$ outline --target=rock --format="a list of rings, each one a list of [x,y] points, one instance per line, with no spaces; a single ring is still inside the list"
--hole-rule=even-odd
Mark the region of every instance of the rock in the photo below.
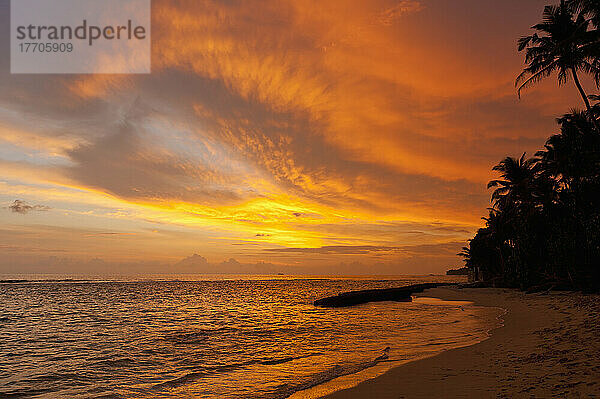
[[[332,308],[352,306],[369,302],[394,301],[410,302],[412,299],[412,294],[424,291],[426,289],[443,286],[456,285],[452,283],[424,283],[395,288],[354,291],[339,294],[339,295],[316,300],[314,303],[315,306]]]

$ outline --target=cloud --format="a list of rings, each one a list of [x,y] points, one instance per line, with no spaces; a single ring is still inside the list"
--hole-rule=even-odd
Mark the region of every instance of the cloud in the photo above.
[[[50,207],[43,205],[29,205],[24,201],[20,200],[16,200],[7,208],[15,213],[24,214],[34,211],[47,211],[51,209]]]
[[[514,38],[539,17],[541,2],[512,0],[496,3],[472,0],[460,5],[448,0],[381,0],[207,1],[183,0],[175,2],[156,0],[153,6],[153,73],[149,75],[34,76],[10,74],[8,58],[0,58],[0,164],[4,202],[19,196],[65,209],[77,208],[94,236],[36,230],[30,234],[49,248],[94,252],[95,256],[181,256],[196,250],[197,234],[222,258],[237,257],[247,249],[228,240],[246,243],[258,260],[267,255],[284,261],[352,255],[371,256],[429,258],[431,253],[449,255],[453,250],[437,243],[465,239],[476,227],[490,199],[484,188],[492,165],[507,154],[532,153],[555,128],[552,116],[561,114],[578,93],[566,86],[557,96],[547,95],[555,83],[542,86],[519,102],[512,83],[522,61],[514,47]],[[180,240],[158,240],[143,234],[127,236],[102,234],[116,220],[115,231],[138,232],[140,224],[161,223],[185,232]],[[9,13],[0,13],[0,51],[9,52]],[[46,224],[69,223],[49,211]],[[290,247],[285,251],[263,251],[276,245]],[[0,5],[8,9],[8,0],[0,0]]]
[[[411,245],[407,245],[402,247],[402,251],[403,251],[411,256],[421,256],[444,257],[448,256],[451,257],[455,256],[464,245],[464,241],[453,241],[455,242],[441,243],[427,244]]]
[[[445,256],[449,255],[454,256],[462,245],[465,243],[461,241],[460,242],[438,243],[413,245],[395,246],[372,246],[368,245],[358,246],[326,246],[315,248],[274,248],[264,249],[268,252],[281,253],[310,254],[330,254],[359,255],[385,253],[390,254],[402,254],[410,256]]]
[[[238,3],[207,2],[201,6],[192,1],[173,3],[160,1],[155,4],[157,39],[152,76],[119,77],[57,77],[41,85],[41,77],[12,77],[3,83],[5,105],[35,118],[45,118],[44,126],[56,123],[61,129],[48,129],[43,135],[69,134],[79,144],[63,152],[73,165],[62,172],[79,184],[129,199],[160,202],[168,200],[207,204],[243,202],[253,197],[272,194],[256,184],[256,175],[303,200],[316,201],[342,210],[366,209],[387,212],[408,209],[411,214],[430,208],[427,215],[486,207],[484,187],[490,164],[524,140],[507,136],[521,133],[543,137],[533,128],[542,116],[521,112],[511,121],[494,116],[499,112],[514,115],[516,109],[528,109],[491,96],[485,107],[476,104],[490,94],[470,91],[469,96],[457,95],[446,72],[434,95],[419,94],[434,74],[415,75],[432,66],[414,53],[421,43],[404,42],[388,31],[373,25],[368,17],[378,12],[391,18],[424,9],[419,1],[404,0],[390,6],[389,2],[333,2],[315,18],[311,10],[317,2],[285,3],[257,2],[255,6],[240,7]],[[422,31],[425,26],[407,20],[401,29],[412,32],[409,36],[428,43],[432,39]],[[328,55],[319,50],[323,41],[338,43]],[[176,120],[198,127],[182,135]],[[425,10],[430,14],[446,5],[434,4]],[[123,132],[122,121],[128,122],[130,131]],[[527,137],[529,146],[537,139]],[[412,71],[404,77],[403,68]],[[191,39],[182,42],[183,34]]]
[[[387,26],[391,25],[398,19],[408,14],[414,13],[422,10],[424,7],[420,1],[412,0],[402,0],[395,5],[381,12],[379,16],[379,20],[382,24]]]
[[[242,263],[233,258],[217,263],[210,263],[205,257],[195,254],[176,263],[172,267],[168,267],[170,272],[183,273],[212,274],[276,274],[287,268],[280,265],[275,265],[271,263],[264,262],[248,263]]]
[[[96,232],[92,233],[88,233],[83,236],[86,237],[97,237],[110,236],[131,236],[136,235],[136,233],[126,232]]]
[[[280,253],[299,253],[322,254],[346,254],[351,255],[366,254],[380,252],[396,252],[401,248],[397,247],[375,246],[324,246],[317,248],[273,248],[267,249],[264,251]]]
[[[195,159],[180,152],[170,150],[166,147],[158,148],[150,142],[153,138],[147,131],[153,127],[144,128],[143,122],[137,120],[123,122],[115,127],[116,131],[91,143],[78,146],[66,152],[75,165],[64,168],[66,174],[81,184],[107,191],[123,198],[156,201],[172,199],[197,203],[225,203],[239,200],[244,193],[240,183],[224,169],[218,170],[201,159]],[[203,149],[201,144],[196,143],[200,154]]]
[[[178,262],[174,265],[174,269],[183,272],[193,272],[199,270],[206,271],[207,265],[208,267],[208,262],[206,258],[197,254],[193,254],[192,256],[185,258]]]

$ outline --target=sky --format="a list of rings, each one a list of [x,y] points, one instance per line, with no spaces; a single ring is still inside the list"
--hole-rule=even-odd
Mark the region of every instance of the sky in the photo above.
[[[159,272],[341,274],[437,274],[462,263],[456,254],[480,225],[490,205],[486,182],[495,177],[490,169],[504,157],[536,152],[557,129],[555,118],[582,104],[574,87],[550,80],[518,97],[513,83],[524,62],[515,42],[540,20],[545,0],[466,0],[324,1],[152,0],[152,74],[140,75],[11,75],[9,57],[0,57],[0,273],[155,273]],[[9,54],[9,1],[0,0],[0,52]]]

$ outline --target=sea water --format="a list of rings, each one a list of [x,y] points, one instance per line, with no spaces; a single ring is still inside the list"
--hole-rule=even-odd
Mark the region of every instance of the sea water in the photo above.
[[[498,310],[466,303],[429,300],[371,303],[353,307],[334,309],[317,308],[311,304],[316,299],[352,290],[397,287],[421,282],[460,281],[461,277],[436,276],[335,278],[293,276],[209,276],[183,275],[175,276],[70,278],[56,281],[44,276],[16,276],[27,281],[0,283],[0,395],[76,398],[80,397],[149,398],[161,397],[236,398],[271,398],[302,397],[302,393],[319,392],[318,387],[332,381],[356,381],[352,376],[370,376],[376,370],[482,340],[497,323]]]

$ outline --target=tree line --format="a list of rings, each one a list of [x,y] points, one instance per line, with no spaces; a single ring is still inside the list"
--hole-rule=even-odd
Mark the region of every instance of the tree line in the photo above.
[[[589,95],[580,79],[584,76],[591,77],[597,91],[600,87],[600,0],[563,0],[557,5],[549,5],[544,8],[542,21],[531,28],[535,32],[518,40],[518,50],[525,54],[525,68],[515,81],[519,97],[523,90],[551,76],[557,76],[559,85],[573,83],[582,97],[584,108],[572,111],[557,119],[558,125],[557,133],[548,138],[543,148],[530,158],[523,154],[520,158],[507,157],[492,169],[499,173],[499,178],[490,182],[492,204],[484,225],[460,253],[474,278],[496,286],[515,287],[527,290],[558,288],[600,291],[600,121],[600,96]]]

